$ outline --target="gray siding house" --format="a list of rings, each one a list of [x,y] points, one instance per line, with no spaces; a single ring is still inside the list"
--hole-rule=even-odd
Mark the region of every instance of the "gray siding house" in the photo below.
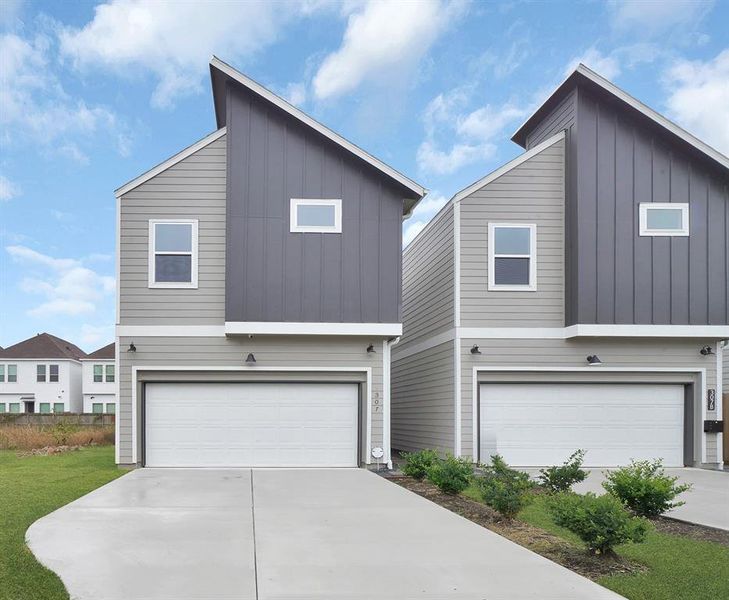
[[[534,466],[563,462],[577,447],[587,450],[586,465],[613,466],[635,459],[662,458],[667,466],[700,465],[717,469],[723,462],[721,435],[715,431],[722,416],[722,390],[729,371],[724,365],[722,341],[729,337],[729,160],[581,64],[511,138],[526,150],[522,155],[455,195],[403,253],[403,337],[392,353],[392,445],[406,451],[430,447],[485,462],[497,452],[513,465]]]
[[[118,374],[117,463],[136,466],[352,466],[390,462],[390,349],[401,332],[401,223],[426,191],[419,185],[373,157],[215,57],[210,64],[217,131],[118,189],[118,294],[117,353]]]

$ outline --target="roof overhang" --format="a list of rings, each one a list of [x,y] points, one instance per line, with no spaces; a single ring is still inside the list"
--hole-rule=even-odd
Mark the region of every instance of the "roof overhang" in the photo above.
[[[211,82],[217,125],[219,129],[226,127],[226,96],[225,91],[227,83],[231,81],[236,82],[260,97],[287,113],[291,116],[357,157],[385,175],[404,188],[404,201],[403,214],[409,215],[419,200],[426,195],[428,190],[327,127],[283,99],[257,82],[244,75],[237,70],[213,55],[210,61]]]
[[[540,121],[559,104],[569,92],[579,85],[584,86],[588,89],[606,94],[626,108],[632,113],[638,115],[660,127],[671,137],[686,145],[725,169],[729,169],[729,158],[697,138],[587,67],[580,63],[577,68],[569,75],[545,101],[519,128],[513,135],[511,139],[522,147],[526,147],[527,136]]]

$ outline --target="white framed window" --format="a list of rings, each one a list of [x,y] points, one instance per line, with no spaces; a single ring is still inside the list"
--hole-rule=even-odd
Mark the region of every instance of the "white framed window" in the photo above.
[[[342,233],[342,212],[341,199],[308,199],[292,198],[290,206],[290,231],[302,233]]]
[[[92,403],[92,413],[96,414],[100,414],[103,413],[103,403]]]
[[[37,382],[45,382],[46,380],[46,365],[42,364],[38,364],[37,367]]]
[[[99,364],[95,364],[94,366],[93,364],[93,382],[97,383],[103,381],[103,365]]]
[[[110,414],[115,414],[115,404],[113,403],[108,403],[106,404],[105,413]]]
[[[13,382],[17,382],[17,364],[7,364],[7,382],[11,383]]]
[[[640,203],[639,208],[640,236],[689,236],[689,203],[648,203]]]
[[[488,223],[488,290],[493,291],[535,291],[537,287],[537,277],[536,224]]]
[[[105,380],[108,384],[115,381],[115,365],[106,365],[105,368]]]
[[[39,406],[39,412],[42,414],[47,414],[51,413],[51,404],[49,403],[45,403],[41,402]]]
[[[149,288],[198,288],[198,220],[158,220],[154,219],[149,221]]]
[[[59,365],[55,364],[51,364],[50,366],[49,364],[49,381],[52,382],[58,382],[59,380]]]
[[[56,413],[63,413],[65,408],[65,404],[61,402],[62,403],[54,403],[53,406],[53,412]]]

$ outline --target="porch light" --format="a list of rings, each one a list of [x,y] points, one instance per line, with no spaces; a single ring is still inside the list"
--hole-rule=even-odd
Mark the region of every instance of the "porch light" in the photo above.
[[[369,344],[366,350],[367,353],[370,354],[376,353],[375,349],[373,344]]]
[[[586,359],[588,365],[593,366],[597,366],[602,364],[602,362],[598,356],[596,355],[588,355]]]
[[[470,353],[474,355],[480,355],[482,354],[480,350],[478,345],[473,345],[471,349],[470,348]]]
[[[253,353],[249,353],[246,358],[245,360],[246,364],[254,364],[257,362],[255,357]]]
[[[703,356],[709,356],[714,354],[713,350],[712,350],[711,346],[707,345],[700,349],[700,354]]]
[[[133,353],[137,351],[136,347],[133,342],[131,343],[130,343],[129,347],[127,350],[127,352],[131,352]]]

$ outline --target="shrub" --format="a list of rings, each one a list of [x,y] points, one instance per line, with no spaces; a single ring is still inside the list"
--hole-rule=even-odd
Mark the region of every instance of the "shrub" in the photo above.
[[[566,528],[577,535],[586,545],[590,553],[600,555],[612,554],[614,546],[628,542],[639,543],[644,540],[648,525],[644,519],[632,516],[614,496],[607,494],[597,496],[592,493],[581,495],[571,492],[562,492],[552,497],[548,502],[547,506],[556,524]]]
[[[402,472],[406,475],[416,479],[421,480],[427,476],[429,470],[433,464],[439,460],[437,451],[429,449],[425,449],[420,451],[411,453],[403,453],[405,463],[402,468]]]
[[[457,458],[449,454],[444,460],[438,460],[432,464],[428,470],[427,477],[434,484],[442,491],[449,494],[457,494],[465,490],[469,485],[473,476],[473,466],[470,460],[463,457]]]
[[[50,428],[50,432],[54,439],[56,445],[67,445],[71,436],[79,431],[81,428],[75,425],[62,422],[58,422]]]
[[[0,426],[0,449],[25,450],[63,445],[105,445],[114,443],[114,427],[85,427],[73,426],[73,432],[66,429],[57,430],[55,426],[51,427],[28,425]]]
[[[493,508],[508,519],[512,518],[533,500],[531,492],[534,486],[527,473],[510,468],[500,455],[493,455],[491,465],[483,467],[483,475],[475,478],[475,485],[484,503]]]
[[[678,495],[690,489],[692,485],[686,484],[676,484],[678,478],[666,475],[660,459],[653,461],[632,461],[630,465],[604,474],[607,480],[602,484],[605,489],[638,515],[651,518],[658,516],[670,509],[683,505],[682,501],[672,502]]]
[[[560,466],[554,466],[539,470],[540,474],[538,478],[542,486],[553,493],[569,491],[574,484],[584,481],[588,474],[586,471],[581,468],[586,451],[578,449]]]

